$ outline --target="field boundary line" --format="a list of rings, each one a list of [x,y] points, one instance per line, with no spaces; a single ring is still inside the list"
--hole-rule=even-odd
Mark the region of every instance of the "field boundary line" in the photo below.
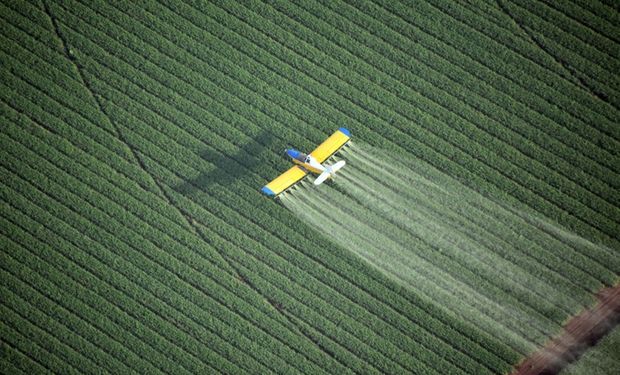
[[[44,8],[54,27],[54,31],[56,35],[61,41],[66,56],[76,69],[82,82],[96,102],[99,111],[103,113],[108,120],[114,127],[117,136],[127,147],[135,160],[156,185],[160,193],[167,202],[169,206],[174,207],[184,219],[187,226],[189,226],[192,232],[196,235],[204,242],[209,243],[202,233],[193,223],[188,213],[174,203],[172,199],[162,185],[162,182],[149,173],[137,150],[134,149],[122,134],[118,126],[109,116],[103,108],[100,100],[87,80],[80,66],[70,52],[67,42],[61,32],[58,24],[47,4],[43,2]],[[262,296],[267,305],[273,307],[275,311],[282,315],[277,308],[270,303],[268,298],[259,291],[249,280],[246,276],[241,274],[239,270],[233,265],[231,260],[220,252],[216,251],[230,268],[229,272],[235,274],[237,278],[258,294]],[[295,326],[300,334],[299,327]],[[291,321],[285,316],[286,321]]]
[[[561,57],[557,56],[546,48],[537,38],[534,31],[522,24],[514,17],[509,9],[503,2],[505,0],[496,0],[499,7],[526,36],[527,34],[527,39],[542,51],[549,56],[560,66],[565,70],[572,79],[576,81],[580,87],[593,96],[613,106],[606,95],[598,92],[587,83],[585,79],[579,76],[576,71],[572,68],[568,62],[564,61]]]
[[[415,89],[411,88],[414,92],[418,93],[429,100],[435,105],[439,106],[447,110],[451,116],[459,117],[464,125],[472,129],[470,131],[482,133],[485,137],[490,137],[496,141],[507,145],[512,149],[519,153],[519,156],[529,159],[534,159],[531,155],[526,153],[519,147],[509,143],[505,139],[490,132],[487,128],[481,127],[472,122],[470,118],[464,117],[445,105],[437,102],[436,99],[432,99],[427,97],[422,93]],[[582,184],[574,179],[564,171],[560,169],[550,167],[539,163],[544,168],[550,169],[556,176],[556,178],[561,178],[569,183],[577,185],[581,189],[583,189],[594,195],[595,198],[603,204],[610,204],[609,199],[605,197],[598,191],[592,189]],[[501,154],[497,154],[498,157],[503,159],[525,173],[535,176],[539,176],[541,172],[533,171],[522,166],[522,162],[518,163],[511,160],[511,158]],[[470,102],[466,104],[475,111],[479,111],[491,121],[495,123],[499,123],[499,120],[488,114],[488,111],[483,111],[479,108],[473,107]],[[553,157],[557,158],[567,164],[571,162],[565,158],[567,157],[552,152]],[[522,130],[511,128],[511,130],[522,138],[527,139],[527,135],[524,135]],[[593,177],[603,185],[609,185],[609,183],[590,173],[586,172]],[[393,78],[390,74],[382,71],[374,65],[369,62],[365,62],[373,69],[376,69]],[[494,105],[506,110],[498,104],[485,97],[481,96],[484,100]],[[337,43],[335,44],[344,49],[355,56],[363,60],[364,59],[351,52]],[[409,100],[397,95],[396,97],[406,103],[410,103]],[[535,147],[547,151],[539,143],[534,143]],[[461,83],[454,81],[451,77],[447,77],[457,85],[462,85]],[[608,168],[597,161],[593,161],[603,168]],[[403,83],[399,82],[409,88],[411,87]],[[484,147],[483,143],[479,142],[477,143]],[[586,204],[589,208],[592,204],[592,203]],[[387,104],[380,102],[381,105],[385,106]],[[461,99],[455,97],[456,101]],[[514,115],[511,111],[507,112]],[[432,85],[432,81],[428,83]],[[329,39],[330,42],[335,43]],[[402,65],[394,63],[399,66]]]
[[[164,304],[169,306],[167,302],[162,300],[150,290],[145,288],[137,281],[128,277],[125,273],[113,269],[105,259],[101,255],[97,256],[90,253],[85,253],[87,257],[93,258],[104,267],[112,270],[112,273],[116,272],[122,278],[133,284],[138,288],[142,289],[145,293],[153,296]],[[59,238],[63,243],[67,243],[73,248],[78,249],[82,249],[81,245],[67,238],[67,234],[61,231],[56,227],[50,228],[48,223],[40,223],[41,219],[26,215],[28,219],[42,226],[55,237]],[[190,352],[185,348],[178,345],[174,340],[158,331],[153,328],[148,324],[143,323],[139,318],[126,312],[123,308],[111,302],[110,303],[125,312],[132,318],[140,322],[146,329],[151,331],[183,352],[196,360],[201,361],[195,354]],[[90,269],[87,268],[82,264],[72,259],[69,260],[85,271],[93,275],[102,281],[118,293],[124,295],[129,299],[136,297],[130,295],[108,280],[104,280]],[[161,314],[142,302],[135,302],[149,310],[152,314],[168,324],[171,324]],[[27,233],[31,233],[21,225],[8,218],[3,218]],[[87,240],[104,249],[106,247],[93,239],[88,235],[86,235]],[[77,231],[75,227],[63,220],[57,219],[64,225],[72,230]],[[46,198],[60,204],[55,198],[47,196]],[[156,351],[160,351],[148,342],[147,344]],[[68,258],[64,253],[59,253],[62,258]],[[145,274],[147,272],[136,266],[139,271]],[[35,204],[36,208],[40,210],[45,210],[45,209]],[[214,354],[221,355],[218,351],[213,350]],[[8,189],[14,190],[11,186]],[[28,203],[33,203],[29,199]],[[66,210],[70,209],[63,206]],[[157,278],[157,282],[161,283]],[[133,264],[130,260],[129,263]],[[79,215],[77,213],[72,214]]]
[[[240,215],[242,219],[246,220],[257,227],[267,231],[275,239],[281,242],[283,246],[289,247],[306,256],[312,261],[332,272],[337,276],[350,283],[355,287],[359,288],[362,292],[367,294],[397,311],[399,309],[384,301],[379,300],[373,293],[357,285],[347,277],[339,273],[320,260],[311,257],[300,249],[291,244],[279,234],[261,226],[258,222],[253,222],[248,216]],[[315,279],[329,288],[333,289],[335,293],[342,295],[354,304],[358,305],[362,308],[366,308],[363,303],[358,302],[352,297],[340,291],[335,287],[318,278],[315,274],[310,273],[309,276]],[[408,316],[407,320],[420,327],[423,331],[431,332],[428,327],[422,325],[418,322],[416,322]],[[258,245],[265,246],[260,240],[255,238],[252,234],[243,233],[241,234],[260,244]],[[163,166],[161,167],[168,170],[169,173],[178,179],[184,178],[176,172],[170,170],[169,167]],[[215,216],[202,205],[195,201],[192,202],[205,211],[210,215]],[[314,290],[306,289],[309,293],[313,294],[324,301],[324,297],[318,296]],[[446,342],[444,338],[438,338],[439,340],[445,342],[450,346],[457,350],[463,352],[460,349]],[[268,267],[274,269],[275,272],[283,273],[267,263],[263,262]],[[286,260],[290,259],[278,253],[278,257]],[[375,312],[370,313],[376,316],[380,319],[382,318]],[[300,265],[296,265],[302,272],[305,271]],[[233,210],[233,208],[223,205],[227,210]],[[398,328],[392,324],[386,322],[390,327]],[[337,311],[342,311],[341,307],[337,307]],[[442,321],[441,321],[442,324],[448,324]]]
[[[287,327],[292,333],[295,333],[295,329],[291,329],[291,327]],[[317,362],[311,360],[308,358],[309,361],[315,363]],[[206,260],[209,262],[213,264],[212,260]],[[120,203],[116,202],[115,203],[117,204],[121,206],[122,206]],[[246,276],[242,278],[245,280],[247,280]],[[177,240],[173,237],[171,237],[172,240]],[[218,284],[220,283],[216,280],[214,280],[214,282],[218,282]],[[279,322],[282,323],[284,323],[284,321]],[[279,338],[275,337],[273,338],[277,339]],[[93,189],[93,187],[89,187],[92,189]],[[287,326],[285,324],[284,327],[286,327]],[[225,286],[222,287],[226,288],[228,290]],[[181,244],[179,243],[179,245],[183,245]],[[240,278],[239,278],[240,280],[242,279]],[[93,190],[96,191],[98,190]],[[255,307],[257,307],[256,305]],[[293,350],[295,350],[294,348]],[[247,318],[246,319],[247,321]]]
[[[381,44],[392,47],[400,54],[414,58],[409,52],[404,51],[400,45],[394,45],[394,43],[387,40],[381,35],[377,35],[370,30],[359,25],[355,20],[346,18],[341,14],[330,8],[330,11],[338,17],[342,18],[353,24],[371,35]],[[551,122],[557,126],[562,128],[566,127],[559,121],[555,120],[537,109],[532,107],[529,103],[517,98],[512,94],[502,92],[504,96],[516,101],[531,112],[533,116],[538,116],[546,120]],[[505,108],[502,104],[495,101],[490,97],[486,96],[482,93],[478,93],[479,100],[489,103],[492,105],[497,107],[516,118],[521,119],[525,122],[530,123],[527,119],[519,115],[520,114],[509,108]],[[479,76],[443,56],[427,46],[424,46],[424,48],[430,52],[439,59],[443,59],[446,63],[454,66],[472,77],[479,78]],[[423,63],[427,68],[445,77],[453,84],[462,87],[467,87],[466,83],[458,81],[454,78],[442,71],[438,70],[427,63]],[[404,69],[408,69],[407,67],[391,58],[384,57],[394,65]],[[502,122],[479,108],[472,107],[476,110],[481,112],[495,122]],[[328,24],[333,28],[342,31],[342,26],[334,26],[329,21],[319,17],[324,22]],[[485,80],[480,78],[483,82],[491,88],[496,91],[499,89]],[[523,135],[523,130],[518,130],[511,128],[513,132],[517,133],[523,137],[527,138],[527,135]],[[581,151],[580,152],[584,157],[589,158],[598,164],[601,162],[594,159]],[[395,34],[397,33],[388,26],[390,25],[383,25],[391,33]],[[564,146],[568,148],[573,146],[567,145],[560,140],[556,140]],[[380,53],[374,46],[370,49],[376,54]],[[558,158],[565,159],[565,157],[556,153],[552,153]],[[368,63],[374,69],[381,71],[381,69],[372,64]],[[511,81],[511,78],[501,75],[500,78]],[[428,34],[430,38],[434,38],[442,42],[444,42],[431,34]],[[544,149],[544,146],[534,142],[537,147]],[[480,65],[479,61],[469,58],[474,63]],[[456,100],[463,101],[463,98],[455,97]],[[575,117],[578,121],[583,122],[583,119]],[[435,87],[436,84],[430,81],[427,81]],[[401,82],[406,87],[410,87],[412,86]],[[350,51],[354,56],[358,57],[355,52]],[[488,66],[482,65],[481,66],[488,70]],[[391,77],[393,76],[389,73],[383,72]],[[359,40],[353,37],[354,40],[359,43]],[[346,47],[338,46],[348,51]],[[373,18],[374,22],[381,22]],[[337,43],[328,38],[332,43]],[[472,103],[466,102],[471,107]],[[410,90],[417,91],[413,88],[410,88]],[[604,169],[609,167],[603,165]],[[312,13],[310,10],[305,10],[308,12]],[[442,104],[438,104],[436,105],[445,106]],[[415,28],[420,28],[414,25],[413,25]],[[542,98],[540,98],[547,101],[549,100]],[[406,101],[408,99],[400,99]],[[449,47],[453,47],[447,44]],[[464,55],[468,57],[465,53]]]
[[[590,64],[598,67],[605,72],[614,73],[614,69],[603,64],[606,62],[616,63],[617,56],[614,56],[612,52],[603,50],[595,43],[584,39],[583,33],[572,33],[569,29],[565,29],[566,23],[550,19],[550,12],[556,12],[554,16],[558,16],[557,11],[541,2],[531,3],[531,6],[521,3],[520,0],[512,0],[512,5],[530,16],[529,18],[533,18],[547,26],[541,29],[540,34],[550,39],[554,39],[558,45],[563,46],[576,56],[588,61]],[[553,29],[559,31],[563,34],[564,38],[556,40],[554,34],[544,34]],[[579,48],[572,49],[576,44],[580,44]],[[619,91],[611,87],[607,87],[612,91]],[[570,44],[565,41],[572,39]],[[593,79],[597,78],[589,76]]]
[[[186,284],[197,290],[200,294],[207,295],[213,300],[218,309],[222,309],[233,312],[225,303],[221,301],[224,297],[221,296],[217,297],[210,296],[206,293],[205,289],[196,285],[196,281],[185,278],[162,263],[164,261],[158,258],[154,259],[141,253],[135,246],[130,239],[124,238],[119,240],[129,248],[139,253],[162,268],[164,271],[169,272],[178,277]],[[19,178],[27,182],[35,188],[73,213],[86,220],[95,226],[101,227],[98,222],[89,217],[84,216],[84,214],[75,210],[75,208],[68,206],[66,202],[61,202],[57,197],[53,197],[36,185],[27,177],[25,177],[13,170],[12,172]],[[128,233],[133,233],[149,242],[154,247],[162,251],[153,238],[149,238],[136,232],[134,227],[127,228]],[[270,337],[275,341],[283,342],[283,338],[271,333],[263,327],[257,326],[257,332]],[[110,213],[95,206],[88,200],[83,200],[89,205],[94,208],[108,218],[118,222],[118,218]],[[318,365],[316,362],[310,359],[298,348],[293,345],[287,345],[290,351],[296,353],[304,358],[310,363]],[[290,361],[282,357],[280,353],[269,351],[273,356],[278,358],[295,369],[297,367]],[[176,261],[195,272],[202,275],[196,268],[189,265],[179,257],[172,256]],[[208,278],[212,282],[235,295],[229,288],[221,284],[218,279]],[[217,317],[223,326],[228,327],[234,331],[235,327],[221,317]],[[182,299],[189,300],[187,296],[182,294],[173,286],[165,285],[177,294]],[[247,316],[237,313],[235,319],[251,323],[251,321]],[[221,338],[223,342],[228,343],[217,330],[210,327],[207,329]],[[178,310],[180,312],[195,324],[199,325],[199,322],[194,319],[185,312]],[[242,332],[238,332],[243,336],[251,341],[252,336]],[[193,302],[192,303],[197,309],[205,309],[204,305],[200,305]],[[87,185],[87,188],[98,194],[105,196],[91,187]],[[107,197],[112,202],[122,208],[123,206]],[[76,195],[75,191],[67,190],[69,194]],[[155,279],[159,284],[166,285],[161,280]],[[42,173],[38,168],[34,168],[36,173]],[[260,311],[258,307],[246,302],[248,304]],[[108,229],[104,228],[110,235],[114,235]],[[291,328],[283,324],[283,326],[294,332]],[[58,181],[52,180],[54,184],[59,185]],[[221,354],[226,361],[230,359]],[[105,244],[98,243],[105,247]],[[169,305],[169,302],[163,302]],[[280,320],[278,323],[284,323]],[[53,167],[58,168],[54,164]],[[214,353],[220,353],[216,351]]]
[[[30,189],[33,189],[50,201],[68,211],[80,220],[85,221],[94,227],[99,227],[98,223],[78,212],[73,209],[41,189],[23,176],[17,175],[17,177],[28,184]],[[120,240],[125,247],[133,251],[137,254],[163,269],[164,271],[176,276],[184,282],[201,293],[205,294],[203,289],[198,288],[193,282],[182,279],[179,274],[169,270],[161,262],[161,260],[156,260],[135,249],[134,245],[127,243],[126,239]],[[123,273],[119,273],[149,294],[160,300],[163,305],[170,309],[176,310],[194,324],[199,325],[195,318],[194,318],[178,308],[171,305],[170,302],[163,299],[151,290],[146,288],[137,281],[130,279]],[[211,367],[209,363],[205,362],[205,358],[201,358],[194,353],[175,343],[169,336],[161,336],[180,348],[180,349],[196,359],[204,366]],[[159,278],[153,278],[156,283],[167,288],[181,299],[189,301],[188,297],[182,294],[174,287],[166,285]],[[224,343],[231,344],[222,337],[222,333],[215,328],[211,327],[202,327],[211,334],[218,337]],[[46,228],[65,241],[67,241],[79,249],[83,247],[66,238],[67,235],[58,233],[57,229]],[[154,315],[159,317],[168,324],[173,324],[167,320],[155,308],[140,303]],[[211,350],[212,353],[236,367],[240,366],[233,362],[218,350]],[[230,311],[230,309],[216,299],[215,297],[206,295],[218,304],[218,308]],[[106,245],[90,237],[90,235],[86,235],[89,241],[93,242],[102,248],[107,249]],[[134,260],[125,260],[134,266],[141,272],[148,275],[148,271],[136,265]],[[80,231],[75,227],[75,223],[71,224],[64,220],[60,221],[73,230]],[[232,327],[226,324],[222,318],[218,316],[211,310],[216,319],[220,321],[223,326]],[[204,305],[200,306],[195,303],[190,301],[197,309],[205,309]],[[108,236],[115,236],[109,230],[104,228]],[[46,209],[29,200],[39,208],[44,210]],[[30,218],[34,220],[47,227],[45,224],[40,223],[38,219]],[[6,185],[10,190],[15,190],[13,187]],[[193,340],[200,342],[199,340],[190,335]],[[98,260],[107,265],[107,263],[97,258]],[[117,256],[118,253],[111,252]],[[190,333],[182,329],[185,333]],[[128,296],[130,299],[135,297]],[[119,288],[112,286],[116,289]]]
[[[523,51],[520,51],[504,43],[497,42],[497,44],[506,48],[517,57],[523,59],[533,66],[540,67],[544,71],[562,80],[567,82],[572,86],[579,88],[578,84],[572,80],[556,71],[549,68],[549,67],[539,63],[534,58]],[[483,30],[479,29],[462,19],[457,18],[454,14],[450,14],[432,2],[428,3],[439,11],[460,23],[473,32],[489,40],[494,41],[494,37]],[[556,95],[562,95],[577,104],[581,104],[580,100],[567,97],[564,91],[559,91],[546,81],[544,81],[544,85],[551,90],[555,91]],[[617,122],[609,117],[609,115],[589,107],[584,108],[591,110],[604,118],[608,119],[613,125]],[[596,128],[604,134],[614,138],[618,142],[618,137],[612,134],[607,130]],[[614,109],[618,109],[615,106],[607,102],[603,102]],[[535,78],[531,71],[525,71],[525,73]],[[458,50],[473,58],[465,50]],[[514,66],[516,64],[505,61],[503,62]],[[570,116],[579,118],[574,112]],[[483,61],[477,60],[481,64],[486,65]],[[544,99],[552,105],[555,105],[547,99]],[[492,68],[488,68],[492,71],[496,70]],[[448,43],[446,40],[444,43]]]
[[[568,365],[577,360],[590,347],[616,327],[620,322],[620,283],[615,286],[599,290],[596,294],[598,301],[594,306],[584,310],[567,321],[561,332],[548,342],[536,352],[527,357],[515,367],[511,375],[556,374]]]
[[[65,253],[56,251],[39,239],[36,239],[36,242],[43,244],[42,248],[54,252],[54,257],[70,264],[74,264],[80,271],[97,279],[114,291],[129,298],[132,298],[108,280],[106,280],[82,263],[83,261],[77,260],[70,257]],[[127,311],[121,304],[96,292],[91,291],[93,295],[99,298],[101,301],[117,308],[133,321],[141,325],[146,329],[163,340],[168,342],[183,351],[184,349],[178,346],[167,337],[156,331],[149,326],[141,321],[138,316],[133,315]],[[64,244],[68,244],[70,248],[80,249],[80,246],[68,240],[56,230],[49,228],[46,224],[42,224],[37,218],[21,213],[26,219],[41,226],[50,234],[61,241]],[[84,255],[88,260],[92,260],[106,269],[110,269],[110,274],[117,273],[122,278],[142,289],[147,293],[149,292],[136,282],[128,278],[122,273],[111,268],[106,262],[95,256],[85,252]],[[42,262],[46,262],[58,270],[58,259],[53,263],[45,259],[27,248],[23,240],[8,239],[37,258]],[[176,360],[176,356],[171,357],[149,342],[144,341],[136,335],[131,334],[135,339],[144,343],[153,351],[163,355],[168,359],[172,359],[178,366],[186,368]],[[3,216],[0,219],[5,221],[27,235],[33,234],[27,230],[23,224],[16,223],[16,219]],[[81,287],[83,286],[74,274],[65,274],[66,277]],[[108,320],[118,327],[123,327],[123,324],[110,317],[106,316]],[[78,300],[94,309],[97,308],[82,298],[75,297]],[[128,350],[139,356],[141,355],[128,347]],[[135,302],[147,309],[150,307],[144,305],[139,302]],[[124,346],[123,342],[117,341],[120,344]],[[187,368],[186,372],[191,372]],[[160,367],[160,371],[164,372]],[[191,356],[191,353],[186,353]]]
[[[572,15],[567,13],[564,9],[558,9],[558,4],[548,0],[542,0],[541,4],[551,9],[558,14],[559,14],[584,28],[588,29],[595,34],[598,34],[599,36],[617,44],[620,44],[620,40],[614,35],[608,35],[594,27],[585,23],[580,19]],[[591,13],[588,10],[581,8],[583,11]],[[578,4],[572,4],[579,8]],[[565,32],[570,33],[566,29]],[[566,3],[561,4],[566,6]],[[585,43],[590,43],[588,42],[582,41]],[[573,33],[571,33],[575,36],[577,36]]]
[[[135,160],[148,176],[150,176],[143,166],[140,160],[129,144],[122,135],[118,126],[110,118],[104,109],[98,97],[94,91],[88,80],[87,81],[81,67],[76,58],[71,51],[67,40],[60,30],[60,27],[57,20],[45,0],[41,0],[42,5],[45,13],[49,19],[53,27],[53,32],[60,42],[62,46],[64,54],[66,58],[76,70],[80,82],[88,92],[95,102],[98,111],[103,114],[114,130],[116,134],[115,135],[125,146]]]
[[[281,44],[281,43],[273,39],[272,36],[268,35],[267,36],[267,37],[273,40],[277,43]],[[245,23],[247,22],[242,19],[238,19],[243,23]],[[225,9],[223,9],[223,11],[229,14],[231,14]],[[237,15],[231,15],[234,17],[239,18],[239,16]],[[159,51],[158,52],[163,54],[166,55],[166,53]],[[301,58],[308,59],[304,56],[302,56],[300,55]],[[293,52],[294,54],[299,55],[299,53],[297,52]],[[371,114],[376,115],[378,115],[371,112],[370,111]],[[560,209],[566,210],[561,207],[559,207]],[[353,103],[358,105],[360,105],[356,103],[354,101]],[[345,100],[349,98],[345,97],[344,97]],[[542,199],[548,200],[547,199],[543,197]],[[328,71],[328,73],[332,74],[334,73],[332,73]],[[250,24],[249,27],[253,28]],[[270,117],[272,116],[268,115],[266,115]],[[549,202],[553,204],[555,203],[551,202]],[[538,192],[537,195],[540,195]],[[347,84],[350,85],[350,83]],[[556,206],[558,205],[556,204],[555,204]]]
[[[190,227],[192,231],[196,234],[196,228],[192,225],[190,220],[172,203],[171,199],[154,176],[150,174],[141,158],[139,153],[134,149],[124,136],[119,127],[110,117],[105,110],[99,98],[90,84],[76,59],[72,54],[67,40],[60,30],[58,22],[45,0],[42,0],[43,7],[53,26],[55,34],[61,42],[66,57],[76,69],[80,79],[83,84],[95,101],[97,108],[105,117],[109,121],[116,133],[116,137],[127,147],[134,160],[155,185],[164,199],[166,200],[169,206],[176,208],[185,219],[186,225]]]
[[[558,202],[552,200],[541,192],[524,186],[520,186],[524,189],[533,193],[537,199],[541,199],[558,208],[567,214],[585,223],[584,219],[577,216],[570,212]],[[454,144],[454,141],[450,141],[442,138],[432,132],[432,131],[425,128],[425,131],[449,143],[454,145],[463,153],[471,159],[476,160],[476,161],[493,170],[497,173],[505,178],[512,179],[507,174],[490,165],[479,158],[462,150],[459,144]],[[375,116],[383,121],[385,121],[380,115],[365,107],[361,104],[353,100],[347,96],[340,95],[344,99],[349,101],[374,116]],[[601,213],[591,208],[575,198],[569,196],[571,203],[576,203],[586,207],[587,210],[591,211],[590,214],[601,215]],[[596,225],[596,229],[606,236],[612,238],[612,236],[605,229],[601,229]],[[224,8],[223,11],[238,19],[242,22],[248,24],[245,20],[241,19],[239,15],[232,14]],[[268,35],[261,31],[264,34],[270,39],[279,44],[283,44],[276,40],[270,35]],[[409,136],[411,135],[401,128],[395,127],[395,129]],[[295,51],[293,53],[300,56],[300,57],[309,61],[308,58]],[[522,185],[520,182],[512,180],[518,185]],[[333,72],[327,71],[330,75],[335,75]],[[537,178],[541,182],[545,183],[541,178]],[[345,81],[345,84],[352,86],[351,84]],[[397,112],[400,116],[406,117],[406,116]],[[606,217],[604,217],[607,221],[612,220]],[[496,186],[497,182],[490,182]],[[257,29],[251,25],[248,26],[252,28]],[[567,194],[558,191],[559,194]],[[431,148],[433,147],[426,144],[425,145]],[[346,116],[351,117],[345,113]]]
[[[572,214],[571,214],[564,208],[560,206],[556,203],[549,201],[549,203],[551,203],[552,206],[555,206],[566,213],[570,216],[574,216],[578,220],[583,220],[581,219],[580,219],[576,216]],[[548,199],[545,198],[539,195],[541,194],[539,193],[534,194],[539,198],[543,199],[548,201]],[[608,236],[610,235],[603,231],[602,231],[604,235]],[[596,228],[600,231],[602,230],[600,228]],[[159,53],[163,53],[164,55],[166,54],[160,51],[159,52]]]
[[[66,56],[75,67],[79,75],[82,82],[96,102],[98,108],[113,125],[116,132],[116,136],[126,145],[135,160],[156,185],[159,191],[163,196],[169,205],[177,210],[185,220],[186,225],[190,227],[193,233],[199,237],[204,242],[208,243],[205,237],[192,221],[188,213],[180,207],[173,203],[173,201],[162,185],[163,182],[156,178],[148,172],[146,166],[142,160],[138,151],[134,149],[122,134],[118,126],[109,116],[103,108],[100,100],[87,80],[80,66],[70,52],[67,42],[61,32],[56,19],[53,15],[47,4],[43,2],[45,11],[54,27],[54,31],[61,42]],[[278,314],[284,317],[285,321],[292,323],[289,319],[272,304],[267,296],[262,294],[256,286],[252,284],[248,277],[242,274],[238,268],[233,265],[231,260],[221,252],[217,252],[229,267],[228,271],[235,274],[238,279],[263,298],[267,305],[272,307]],[[297,325],[293,326],[305,337]],[[299,353],[311,362],[315,363],[304,355]],[[315,343],[311,339],[310,342]]]

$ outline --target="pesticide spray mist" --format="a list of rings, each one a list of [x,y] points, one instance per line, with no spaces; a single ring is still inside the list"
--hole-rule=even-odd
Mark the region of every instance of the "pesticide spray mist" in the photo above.
[[[306,181],[281,197],[282,203],[299,217],[345,248],[350,250],[391,279],[427,299],[457,318],[466,320],[525,354],[532,352],[536,347],[561,329],[561,321],[592,302],[591,291],[562,274],[541,264],[535,255],[552,242],[557,250],[566,254],[573,254],[576,250],[527,220],[528,215],[486,198],[420,161],[398,158],[369,146],[353,144],[340,154],[348,163],[329,183],[317,187]],[[580,237],[579,242],[585,246],[595,246]]]

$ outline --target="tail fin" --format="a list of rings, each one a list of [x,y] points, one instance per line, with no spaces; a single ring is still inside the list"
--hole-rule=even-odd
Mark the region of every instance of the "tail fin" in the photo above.
[[[345,166],[346,162],[342,160],[329,167],[324,171],[315,179],[314,184],[318,186],[319,185],[325,181],[326,179],[330,177],[343,167]]]

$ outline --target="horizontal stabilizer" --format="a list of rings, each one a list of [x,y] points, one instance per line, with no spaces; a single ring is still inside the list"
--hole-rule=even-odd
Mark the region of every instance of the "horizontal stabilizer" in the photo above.
[[[318,185],[317,186],[324,182],[326,179],[330,177],[331,173],[329,170],[327,170],[323,172],[315,179],[314,184],[314,185]]]
[[[334,173],[336,172],[346,165],[346,161],[342,160],[336,163],[328,168],[332,173]]]
[[[339,170],[343,167],[345,166],[346,162],[342,160],[329,167],[316,178],[314,182],[314,185],[319,185],[332,176]]]

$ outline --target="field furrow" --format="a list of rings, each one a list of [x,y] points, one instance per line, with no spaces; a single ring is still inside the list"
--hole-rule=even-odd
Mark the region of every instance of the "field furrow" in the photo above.
[[[9,373],[272,374],[506,374],[564,329],[567,320],[596,303],[596,293],[620,281],[620,100],[618,8],[609,1],[534,2],[529,0],[463,1],[308,0],[192,1],[14,0],[0,4],[0,234],[0,372]],[[341,126],[351,131],[353,141],[326,161],[326,166],[345,159],[347,166],[318,187],[311,176],[273,200],[259,189],[291,166],[285,147],[309,152]]]

